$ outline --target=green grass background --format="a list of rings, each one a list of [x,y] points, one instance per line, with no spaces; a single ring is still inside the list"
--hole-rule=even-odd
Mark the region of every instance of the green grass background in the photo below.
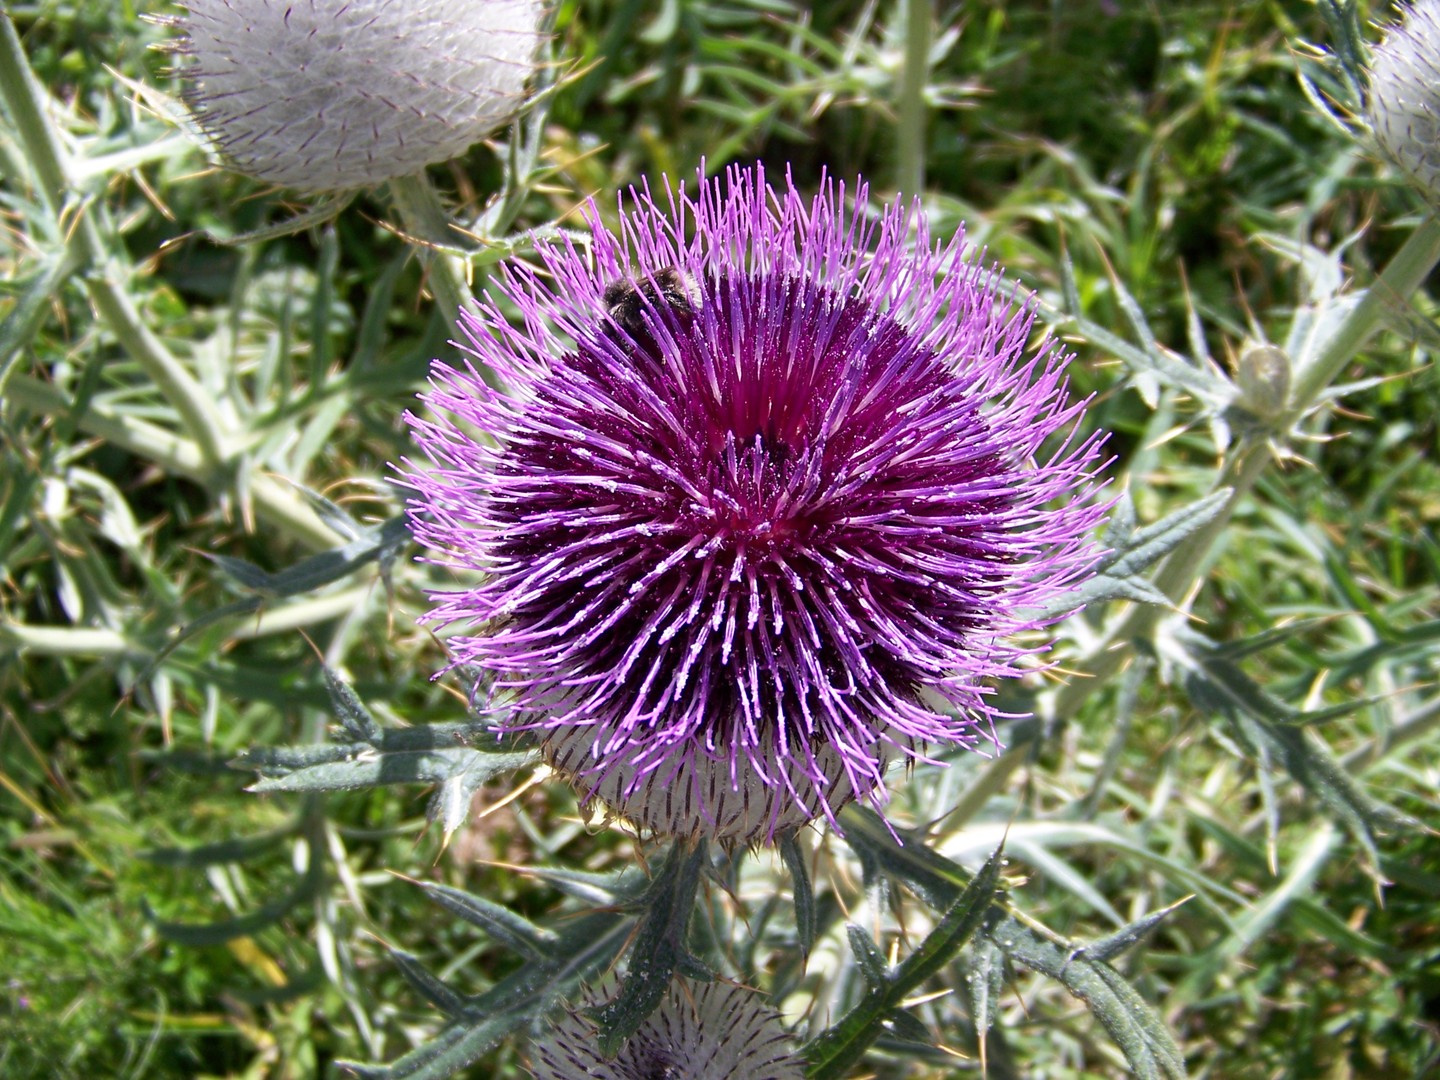
[[[247,745],[313,739],[328,722],[319,666],[303,629],[385,723],[453,720],[464,706],[453,687],[429,682],[444,652],[415,622],[426,606],[413,573],[397,571],[392,590],[372,570],[303,603],[286,622],[245,614],[206,625],[154,669],[149,661],[175,630],[246,595],[208,557],[227,554],[278,572],[306,553],[292,537],[246,519],[244,491],[191,481],[81,423],[83,402],[166,427],[174,418],[69,279],[48,292],[21,340],[16,317],[63,243],[38,209],[10,129],[0,129],[0,310],[6,377],[36,379],[64,393],[48,410],[7,393],[0,422],[0,1075],[311,1077],[335,1058],[392,1059],[438,1025],[384,955],[392,944],[472,989],[513,970],[514,956],[437,912],[402,876],[444,881],[541,917],[558,904],[552,887],[502,866],[554,861],[600,871],[635,859],[628,838],[583,827],[563,786],[543,783],[442,843],[419,790],[391,789],[318,799],[253,796],[226,762]],[[1251,341],[1281,338],[1312,271],[1361,278],[1396,250],[1424,207],[1361,143],[1319,113],[1298,76],[1324,79],[1305,43],[1336,44],[1316,3],[964,2],[937,3],[924,148],[927,207],[935,234],[959,225],[1046,303],[1063,309],[1067,263],[1084,320],[1133,340],[1132,300],[1160,344],[1227,363]],[[1345,832],[1308,863],[1333,814],[1254,748],[1164,659],[1100,690],[992,794],[982,818],[1074,824],[1052,864],[1012,866],[1011,899],[1059,932],[1084,940],[1126,917],[1202,892],[1120,965],[1174,1030],[1196,1077],[1418,1077],[1440,1067],[1440,841],[1420,827],[1389,829],[1371,852]],[[152,5],[42,2],[7,8],[90,176],[85,192],[108,218],[126,289],[149,327],[216,386],[252,441],[246,464],[321,491],[367,523],[397,511],[386,465],[407,451],[400,416],[448,337],[384,197],[367,195],[329,225],[242,247],[212,242],[283,220],[302,206],[223,170],[141,104],[119,75],[174,93]],[[1206,638],[1234,647],[1247,675],[1294,709],[1367,702],[1314,730],[1370,792],[1434,823],[1440,758],[1430,725],[1440,658],[1440,478],[1432,292],[1423,289],[1346,374],[1362,384],[1314,419],[1243,504],[1209,564],[1193,613]],[[570,67],[541,134],[542,169],[522,199],[513,231],[545,225],[640,178],[758,159],[810,186],[823,170],[896,189],[901,30],[898,4],[767,0],[564,0],[555,11],[555,53]],[[1148,403],[1112,356],[1071,327],[1076,391],[1097,394],[1091,422],[1107,429],[1142,522],[1203,495],[1218,460],[1211,426],[1193,401],[1168,391]],[[988,1052],[992,1077],[1124,1076],[1123,1061],[1079,1001],[1015,971]],[[866,1066],[881,1076],[978,1075],[977,1048],[958,1002],[932,1010],[937,1039],[968,1057],[877,1051]],[[477,209],[501,181],[504,157],[484,145],[431,174],[455,206]],[[242,918],[270,904],[276,919],[186,943],[156,926]],[[520,1077],[521,1046],[507,1044],[467,1075]],[[939,789],[958,797],[984,764],[960,761]],[[935,792],[916,774],[896,813],[916,813]],[[327,852],[326,871],[296,875],[296,848]],[[1355,106],[1341,82],[1323,83],[1337,112]],[[480,792],[487,806],[514,788],[509,780]],[[1294,260],[1285,244],[1310,244],[1310,263]]]

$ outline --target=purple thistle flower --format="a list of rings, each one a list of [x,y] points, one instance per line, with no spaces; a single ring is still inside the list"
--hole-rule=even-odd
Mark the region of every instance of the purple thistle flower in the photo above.
[[[461,318],[471,355],[510,382],[509,394],[489,389],[476,369],[437,364],[425,400],[434,418],[407,417],[430,465],[406,465],[414,532],[448,564],[484,575],[471,589],[436,594],[430,621],[471,631],[448,641],[456,663],[478,666],[507,728],[536,730],[546,757],[582,794],[659,833],[753,842],[837,810],[851,799],[885,802],[884,771],[897,756],[922,757],[926,744],[997,748],[993,682],[1035,669],[1038,646],[1013,639],[1044,624],[1032,612],[1072,587],[1092,566],[1100,438],[1076,431],[1085,402],[1067,402],[1064,354],[1052,346],[1026,353],[1033,315],[999,296],[999,272],[967,259],[962,236],[932,247],[919,207],[892,206],[875,218],[847,209],[844,186],[826,180],[813,200],[768,185],[761,169],[734,169],[691,194],[669,192],[666,208],[633,189],[616,237],[589,211],[595,237],[587,256],[569,241],[539,246],[542,269],[514,263],[500,271],[497,291],[521,316],[513,326],[494,297]]]

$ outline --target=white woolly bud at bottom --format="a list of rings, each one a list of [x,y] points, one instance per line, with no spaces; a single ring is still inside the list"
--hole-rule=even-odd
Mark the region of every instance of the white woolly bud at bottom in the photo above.
[[[603,1059],[598,1046],[596,1026],[578,1011],[565,1014],[555,1025],[549,1038],[532,1050],[531,1071],[536,1080],[730,1080],[800,1080],[804,1071],[776,1012],[762,1003],[756,994],[732,985],[673,980],[662,1004],[626,1042],[612,1060]]]
[[[821,790],[791,764],[788,786],[779,775],[786,764],[776,751],[759,755],[769,765],[769,785],[744,758],[738,761],[734,778],[728,760],[713,760],[699,753],[679,763],[667,762],[636,781],[638,768],[625,758],[613,763],[594,756],[594,743],[600,735],[596,728],[568,726],[540,732],[542,752],[550,765],[570,782],[584,803],[599,801],[643,830],[659,836],[707,839],[734,846],[770,842],[776,834],[822,819],[829,820],[857,796],[837,753],[828,743],[813,748],[815,763],[829,781]]]

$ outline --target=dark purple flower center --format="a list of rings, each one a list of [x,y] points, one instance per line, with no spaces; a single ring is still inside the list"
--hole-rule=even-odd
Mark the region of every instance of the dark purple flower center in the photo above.
[[[707,282],[695,313],[667,310],[647,296],[645,330],[633,333],[607,321],[558,364],[565,371],[539,383],[508,441],[506,474],[527,481],[491,503],[500,531],[493,572],[508,581],[511,661],[529,645],[554,658],[557,645],[572,667],[512,676],[523,706],[547,710],[551,723],[590,719],[613,731],[662,733],[651,742],[658,762],[682,739],[698,737],[709,753],[726,753],[737,733],[746,746],[830,743],[873,772],[876,739],[909,745],[917,686],[949,675],[1003,575],[994,575],[996,534],[1006,528],[1008,464],[988,432],[958,356],[940,360],[911,331],[871,305],[793,276],[735,276]]]

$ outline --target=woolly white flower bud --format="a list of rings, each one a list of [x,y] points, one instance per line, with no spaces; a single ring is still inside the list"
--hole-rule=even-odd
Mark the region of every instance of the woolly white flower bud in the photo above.
[[[189,57],[187,98],[200,123],[233,168],[260,179],[308,192],[359,188],[416,172],[425,166],[455,157],[514,116],[524,103],[524,86],[534,67],[544,0],[181,0],[188,13],[172,22],[184,34],[176,50]]]
[[[703,838],[731,847],[774,842],[775,835],[823,817],[830,820],[856,796],[834,750],[826,745],[815,748],[816,766],[836,780],[821,795],[794,766],[775,765],[789,772],[789,783],[768,786],[743,769],[733,776],[728,762],[694,755],[681,775],[665,765],[642,775],[632,763],[597,764],[593,751],[598,734],[591,727],[541,731],[541,749],[548,762],[573,785],[584,804],[598,800],[642,830],[662,837]]]
[[[1440,202],[1440,0],[1418,0],[1404,9],[1404,21],[1389,28],[1382,43],[1374,48],[1370,80],[1369,113],[1377,141],[1394,162],[1418,183],[1432,202]]]
[[[775,1011],[757,1002],[756,995],[733,985],[676,980],[672,983],[662,1004],[626,1042],[614,1058],[606,1061],[600,1051],[594,1025],[577,1012],[567,1014],[555,1026],[549,1039],[533,1049],[531,1069],[536,1080],[701,1080],[800,1080],[804,1072]]]

